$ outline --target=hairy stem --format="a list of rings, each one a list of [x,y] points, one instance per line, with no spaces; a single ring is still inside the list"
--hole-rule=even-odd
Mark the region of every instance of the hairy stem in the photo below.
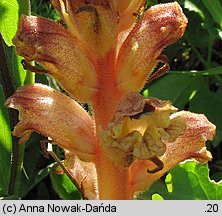
[[[98,181],[99,197],[100,200],[126,200],[133,199],[133,198],[129,192],[129,188],[128,179],[129,178],[128,169],[116,165],[108,156],[106,151],[102,150],[99,155],[99,163],[97,164],[96,165],[98,177]]]
[[[119,102],[123,94],[117,89],[115,81],[114,72],[114,65],[110,63],[112,62],[114,57],[114,51],[110,51],[104,58],[99,60],[98,64],[97,72],[98,70],[98,80],[100,88],[98,93],[92,102],[93,111],[96,124],[97,135],[99,144],[99,151],[97,157],[96,166],[98,179],[98,183],[99,199],[104,199],[108,200],[115,199],[133,199],[128,192],[128,171],[125,167],[118,165],[115,161],[115,152],[106,145],[100,136],[100,131],[105,130],[107,125],[112,118]]]

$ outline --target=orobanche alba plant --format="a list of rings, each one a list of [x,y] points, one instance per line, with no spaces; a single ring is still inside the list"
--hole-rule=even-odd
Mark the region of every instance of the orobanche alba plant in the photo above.
[[[156,5],[145,10],[144,0],[130,0],[126,1],[112,0],[52,0],[53,5],[61,14],[63,21],[59,23],[41,17],[31,16],[22,16],[19,24],[18,31],[13,41],[18,54],[25,58],[24,63],[28,69],[51,76],[58,82],[66,94],[41,84],[30,84],[18,89],[6,102],[7,107],[19,110],[19,122],[14,129],[13,135],[20,138],[20,144],[24,144],[29,138],[33,130],[49,138],[49,142],[64,149],[65,155],[64,166],[77,186],[85,199],[134,199],[137,192],[143,191],[170,169],[185,159],[193,158],[200,162],[206,162],[211,159],[211,155],[206,149],[205,144],[206,140],[213,139],[215,132],[215,127],[204,115],[183,111],[178,111],[169,101],[165,101],[154,98],[145,98],[138,93],[144,86],[147,81],[168,69],[167,57],[162,54],[163,49],[167,46],[176,42],[184,33],[188,21],[177,2]],[[92,108],[92,116],[77,103],[88,103]],[[153,70],[160,61],[164,64],[154,75]],[[37,66],[32,66],[31,61],[35,61]]]

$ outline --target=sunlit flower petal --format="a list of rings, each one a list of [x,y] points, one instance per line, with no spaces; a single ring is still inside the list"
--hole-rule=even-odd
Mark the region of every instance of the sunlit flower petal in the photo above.
[[[93,200],[98,199],[98,190],[96,170],[94,163],[81,161],[78,157],[71,153],[67,151],[65,153],[65,158],[64,164],[67,169],[71,175],[73,180],[77,183],[80,191],[84,196],[85,199],[88,199]]]
[[[29,61],[36,61],[46,68],[46,72],[50,75],[70,94],[81,101],[87,101],[91,96],[97,92],[97,78],[94,66],[91,60],[92,60],[89,54],[81,43],[73,36],[61,26],[52,21],[43,18],[32,16],[29,17],[23,16],[20,21],[19,29],[17,34],[13,41],[16,46],[16,50],[18,54],[24,57]]]
[[[184,118],[178,117],[173,118],[169,116],[177,110],[169,101],[164,101],[153,98],[144,99],[139,93],[129,92],[122,99],[117,109],[112,121],[110,121],[106,129],[106,130],[100,132],[101,136],[106,144],[110,148],[117,148],[121,150],[125,153],[125,159],[122,160],[124,166],[128,166],[136,159],[148,160],[153,157],[165,155],[166,149],[166,142],[173,142],[182,134],[183,134],[186,128],[186,124],[183,119]],[[120,161],[116,157],[115,161]],[[125,163],[126,160],[128,164]]]
[[[158,5],[151,7],[142,18],[136,25],[132,30],[126,39],[121,48],[119,52],[116,71],[117,75],[117,83],[119,88],[125,91],[137,91],[143,88],[144,84],[158,62],[158,58],[162,52],[165,47],[171,44],[176,42],[183,34],[186,28],[187,20],[183,13],[181,8],[177,2],[173,3]]]
[[[119,16],[118,31],[119,32],[125,31],[133,26],[138,14],[136,13],[140,13],[139,9],[142,9],[144,5],[144,0],[131,0],[127,1],[111,0],[113,7],[117,12]]]
[[[117,30],[118,16],[112,9],[109,1],[90,0],[88,1],[77,0],[73,1],[69,0],[53,0],[53,2],[56,7],[61,13],[66,24],[69,30],[75,35],[81,35],[81,40],[85,42],[90,50],[96,57],[100,57],[105,55],[115,43],[115,39],[117,34]]]
[[[14,127],[13,135],[21,138],[19,143],[25,143],[33,131],[39,132],[43,135],[52,139],[51,142],[78,155],[82,160],[91,161],[95,155],[96,149],[95,138],[93,133],[94,129],[94,123],[92,119],[84,109],[77,103],[68,97],[53,89],[44,85],[37,84],[33,85],[28,85],[17,90],[14,95],[7,99],[6,104],[10,108],[19,109],[19,122],[15,128]]]
[[[190,112],[183,111],[172,114],[172,120],[179,117],[185,120],[187,127],[184,133],[180,136],[173,142],[166,142],[166,152],[161,158],[163,165],[163,169],[153,174],[146,172],[152,169],[157,166],[150,161],[144,161],[138,160],[133,163],[130,168],[130,178],[131,190],[134,192],[140,191],[144,191],[148,187],[156,180],[158,179],[174,166],[183,161],[187,159],[193,158],[201,162],[206,162],[211,160],[211,154],[206,150],[205,143],[208,140],[213,140],[215,133],[215,125],[209,122],[205,116],[200,114],[191,113]]]

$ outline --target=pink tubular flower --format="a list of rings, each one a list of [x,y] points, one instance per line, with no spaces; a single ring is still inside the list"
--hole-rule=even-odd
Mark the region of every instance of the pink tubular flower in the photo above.
[[[41,84],[27,85],[17,90],[6,102],[6,106],[19,110],[19,123],[15,128],[13,134],[21,138],[19,143],[25,143],[33,131],[37,131],[47,137],[51,137],[51,142],[64,149],[66,158],[64,162],[65,167],[69,170],[71,176],[85,199],[133,199],[136,193],[144,190],[175,165],[188,158],[193,158],[200,162],[206,162],[211,159],[211,154],[206,150],[205,145],[206,140],[212,140],[215,133],[215,126],[207,120],[205,116],[183,111],[179,112],[169,101],[164,101],[154,98],[144,98],[138,93],[150,77],[154,69],[159,62],[165,63],[159,71],[168,69],[167,58],[161,53],[165,47],[177,41],[184,33],[187,23],[186,18],[177,2],[153,6],[144,12],[145,2],[141,0],[118,1],[114,0],[85,0],[51,0],[55,7],[62,15],[64,26],[47,19],[33,16],[23,16],[20,21],[18,32],[13,41],[16,47],[17,53],[25,58],[26,66],[34,69],[26,62],[34,61],[43,67],[34,71],[44,73],[53,77],[66,92],[68,96]],[[93,113],[91,117],[75,100],[88,103],[92,106]]]

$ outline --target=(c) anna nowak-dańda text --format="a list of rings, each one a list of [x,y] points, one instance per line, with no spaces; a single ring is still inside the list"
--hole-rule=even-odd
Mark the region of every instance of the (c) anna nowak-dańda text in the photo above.
[[[71,205],[57,205],[53,204],[43,205],[31,205],[21,204],[19,207],[18,212],[52,212],[50,213],[57,212],[115,212],[117,211],[116,206],[110,204],[106,205],[103,204],[105,203],[98,204],[100,205],[95,205],[87,203],[86,204],[80,205],[81,204]]]

